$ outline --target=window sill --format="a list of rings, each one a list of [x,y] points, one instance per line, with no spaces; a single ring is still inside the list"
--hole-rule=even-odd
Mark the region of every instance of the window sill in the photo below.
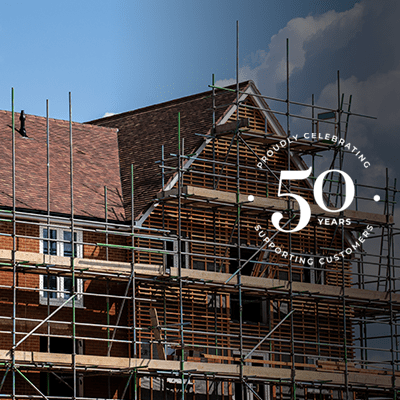
[[[51,298],[49,302],[49,305],[58,307],[62,305],[67,299],[63,299]],[[79,308],[83,309],[85,308],[83,304],[83,299],[79,299],[75,301],[75,308]],[[39,304],[42,305],[48,305],[48,299],[44,297],[40,296],[39,299]],[[64,305],[64,307],[67,307],[72,308],[72,300]]]

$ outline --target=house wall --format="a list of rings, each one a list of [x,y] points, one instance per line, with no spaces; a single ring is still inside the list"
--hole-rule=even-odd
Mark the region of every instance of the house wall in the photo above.
[[[123,300],[110,297],[108,307],[106,294],[123,296],[126,289],[126,282],[108,280],[100,275],[95,279],[84,279],[83,284],[84,291],[83,308],[77,303],[75,317],[76,323],[84,323],[86,326],[76,326],[75,336],[83,338],[83,355],[107,356],[108,347],[107,337],[112,337],[113,329],[107,330],[107,307],[109,311],[109,325],[115,325]],[[40,271],[27,266],[17,268],[16,279],[17,290],[15,307],[16,317],[17,342],[59,306],[51,305],[48,311],[47,305],[40,304]],[[11,265],[5,262],[0,271],[0,350],[9,350],[12,346],[12,324],[11,317],[13,313],[13,275]],[[52,317],[50,327],[45,324],[18,346],[17,350],[33,352],[43,351],[40,341],[48,332],[54,337],[72,337],[72,306],[66,306]],[[17,223],[16,251],[40,253],[40,226],[30,223]],[[111,397],[119,398],[126,383],[124,379],[114,378],[108,383],[107,379],[84,378],[84,394],[101,397],[110,389]],[[106,248],[95,245],[106,242],[106,235],[94,232],[83,232],[83,239],[83,253],[83,257],[89,259],[106,260]],[[22,367],[21,371],[35,385],[43,391],[43,376],[46,372],[33,371]],[[130,343],[113,343],[110,356],[121,357],[130,357]],[[38,395],[25,379],[17,374],[16,380],[17,394]],[[108,248],[108,257],[109,261],[127,261],[126,250],[115,248]],[[11,236],[0,235],[0,249],[12,251],[13,245]],[[12,224],[8,222],[0,222],[0,234],[12,235]],[[108,243],[125,245],[125,236],[108,235]],[[8,373],[1,393],[11,393],[12,389],[11,373]],[[119,329],[114,339],[126,341],[128,337],[126,329]],[[127,307],[125,307],[120,321],[121,326],[127,326]],[[65,376],[65,371],[54,370],[55,373]],[[56,352],[64,351],[58,345]],[[59,272],[59,276],[69,276]],[[76,271],[78,278],[80,271]],[[67,354],[69,350],[63,349]]]
[[[354,312],[346,307],[346,330],[343,324],[343,309],[340,303],[329,303],[297,297],[293,301],[293,333],[288,322],[281,325],[268,340],[258,348],[258,354],[252,357],[252,364],[280,368],[291,368],[291,334],[294,339],[294,361],[297,369],[315,369],[317,360],[344,359],[344,338],[350,346],[353,339],[353,329],[350,319]],[[184,337],[186,360],[231,364],[239,362],[239,325],[237,313],[234,309],[235,296],[217,288],[212,289],[205,286],[203,290],[194,290],[183,285],[183,321],[188,323]],[[235,223],[237,215],[236,207],[218,207],[205,199],[189,198],[181,201],[180,220],[183,243],[182,250],[191,254],[182,258],[182,266],[186,268],[232,273],[237,269],[237,253],[238,233]],[[236,193],[236,168],[237,156],[236,143],[228,136],[207,145],[200,158],[210,160],[214,159],[223,163],[213,169],[211,161],[195,161],[183,177],[183,185],[187,185]],[[163,339],[170,343],[170,359],[179,359],[179,328],[180,318],[178,281],[169,280],[163,283],[138,283],[136,297],[152,299],[150,301],[137,301],[137,316],[138,326],[151,326],[149,308],[156,308],[161,325],[174,325],[175,331],[167,330]],[[243,292],[243,348],[249,351],[285,317],[290,309],[289,299],[275,294]],[[341,230],[330,226],[319,225],[316,220],[311,220],[309,226],[291,236],[292,254],[311,254],[325,256],[329,254],[327,248],[342,248]],[[239,145],[240,171],[240,194],[277,198],[277,180],[272,176],[256,168],[257,159],[245,146]],[[265,231],[270,238],[275,231],[270,222],[271,211],[253,211],[242,208],[240,222],[240,240],[242,255],[242,264],[264,243],[258,232]],[[249,268],[243,269],[242,274],[288,281],[290,268],[288,259],[273,252],[269,254],[261,251]],[[145,226],[168,230],[171,241],[177,233],[179,214],[177,200],[172,198],[157,206],[145,222]],[[135,263],[163,265],[167,267],[177,266],[162,253],[151,253],[138,250],[135,254]],[[322,285],[342,286],[342,262],[332,262],[323,272]],[[305,268],[302,262],[292,259],[293,281],[309,282],[310,268]],[[287,152],[279,151],[267,165],[279,176],[279,171],[287,169],[288,161]],[[142,384],[142,399],[146,398],[152,390],[156,395],[169,388],[153,378]],[[314,202],[312,192],[303,180],[292,186],[292,190],[310,203]],[[146,358],[158,358],[155,345],[139,344],[139,356]],[[136,246],[166,249],[163,240],[137,239]],[[248,111],[239,117],[250,117],[252,129],[264,130],[264,119]],[[274,238],[275,246],[289,250],[289,234],[281,233]],[[138,331],[138,342],[148,342],[155,339],[152,331]],[[251,147],[261,158],[268,148],[261,142],[252,142]],[[346,261],[344,265],[346,288],[351,286],[350,263]],[[219,396],[231,398],[234,392],[234,384],[230,383],[224,393],[218,392]],[[284,396],[282,389],[275,385],[271,390],[271,397]],[[205,387],[199,382],[196,394],[196,383],[192,390],[196,396],[201,396]],[[250,316],[253,308],[260,308],[259,317]],[[348,348],[347,356],[350,360],[355,354]],[[302,392],[304,397],[313,398],[311,393]],[[212,174],[227,175],[220,179]],[[291,169],[299,168],[292,161]],[[269,265],[261,264],[260,261],[268,261]],[[175,394],[179,393],[179,388],[175,388]]]
[[[261,229],[271,236],[270,211],[254,213],[242,208],[240,223],[240,235],[235,227],[236,207],[217,208],[210,204],[190,198],[183,202],[180,214],[184,251],[190,253],[182,259],[185,268],[231,273],[237,269],[238,243],[242,246],[242,263],[263,243],[259,233]],[[293,299],[293,333],[288,323],[281,326],[258,350],[249,362],[255,365],[271,366],[277,368],[292,368],[290,339],[295,340],[294,361],[297,369],[313,368],[314,358],[338,359],[344,357],[344,336],[348,345],[352,343],[353,330],[350,320],[352,310],[347,310],[346,331],[343,326],[343,308],[336,303],[329,304],[299,297]],[[183,283],[183,319],[185,323],[185,360],[224,364],[239,363],[239,329],[236,296],[220,288],[205,286],[203,290],[193,289]],[[164,282],[138,279],[136,283],[136,311],[138,350],[137,357],[156,359],[160,357],[157,351],[149,308],[156,308],[161,325],[173,325],[172,329],[164,332],[164,340],[168,342],[168,358],[178,360],[180,353],[180,317],[178,280],[165,278]],[[213,169],[210,161],[194,161],[191,171],[184,174],[183,184],[236,193],[236,161],[238,157],[235,142],[228,136],[206,146],[200,158],[223,162]],[[272,293],[244,292],[243,346],[248,352],[289,313],[289,298]],[[135,251],[135,263],[162,265],[167,268],[174,266],[174,259],[162,253],[165,242],[161,238],[173,240],[178,230],[179,209],[175,200],[156,207],[143,226],[168,230],[171,234],[153,234],[159,238],[135,239],[135,246],[155,249],[161,252]],[[76,328],[76,336],[84,338],[84,355],[107,355],[107,328],[107,303],[105,297],[85,296],[83,308],[76,308],[76,322],[88,324]],[[256,168],[257,161],[249,149],[239,145],[241,194],[277,198],[277,185],[272,176]],[[336,234],[334,227],[320,226],[312,220],[310,226],[291,236],[292,253],[323,254],[326,247],[341,248],[341,236]],[[39,292],[20,288],[17,294],[16,317],[39,320],[17,322],[17,330],[28,332],[48,315],[47,305],[39,305]],[[242,274],[288,281],[290,267],[288,261],[275,253],[260,252],[251,268],[244,269]],[[141,377],[139,381],[139,399],[176,399],[180,394],[179,382],[158,378]],[[84,395],[92,397],[120,397],[127,378],[92,375],[84,379]],[[192,399],[235,398],[236,383],[228,379],[225,383],[210,380],[194,380],[188,391]],[[11,343],[12,290],[8,288],[0,288],[0,315],[9,319],[1,319],[0,349],[10,349]],[[88,294],[110,294],[123,296],[127,282],[113,282],[99,275],[98,279],[84,280],[84,291]],[[106,248],[95,244],[107,242],[104,233],[84,232],[83,258],[106,260]],[[66,307],[53,318],[69,324],[51,324],[51,335],[72,336],[72,309]],[[332,263],[325,273],[323,285],[342,285],[342,263]],[[39,288],[39,275],[31,270],[17,273],[17,284],[26,288]],[[17,237],[17,250],[38,253],[40,248],[38,239]],[[273,171],[287,170],[288,160],[286,152],[281,151],[268,164]],[[112,248],[108,248],[108,259],[114,261],[131,261],[131,251]],[[39,226],[17,223],[17,235],[39,238]],[[264,119],[257,113],[246,110],[239,116],[251,118],[251,128],[264,131]],[[119,357],[135,356],[131,345],[113,344],[111,355]],[[21,345],[20,350],[40,351],[40,337],[34,334]],[[293,261],[293,278],[305,283],[307,273],[302,263]],[[123,301],[111,299],[109,306],[110,325],[114,324]],[[133,304],[129,300],[119,324],[132,327]],[[129,246],[132,238],[109,234],[108,243]],[[294,190],[309,202],[313,201],[311,192],[303,181]],[[270,385],[268,390],[272,399],[283,398],[288,394],[278,385]],[[280,233],[274,240],[275,245],[285,249],[289,248],[289,235]],[[12,285],[12,272],[0,270],[0,283],[6,286]],[[0,249],[12,249],[12,237],[0,236]],[[264,155],[267,149],[262,142],[252,142],[252,147],[259,156]],[[18,378],[19,390],[27,394],[35,393],[27,383]],[[119,329],[116,339],[132,341],[132,333]],[[40,386],[40,374],[27,371],[28,378],[36,385]],[[1,222],[0,232],[12,234],[11,223]],[[350,286],[350,265],[345,263],[345,286]],[[11,377],[7,377],[5,390],[11,392]],[[36,332],[42,336],[47,333],[47,325]],[[226,174],[216,183],[217,177],[205,174]],[[347,355],[350,359],[353,355],[350,350]],[[273,132],[268,124],[267,133]],[[298,168],[292,163],[290,168]]]

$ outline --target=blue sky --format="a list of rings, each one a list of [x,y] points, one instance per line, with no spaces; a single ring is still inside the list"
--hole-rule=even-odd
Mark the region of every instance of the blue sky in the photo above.
[[[68,91],[72,91],[74,120],[82,122],[103,116],[107,112],[121,112],[206,90],[213,72],[219,80],[233,77],[235,73],[235,20],[240,21],[240,65],[244,65],[249,58],[258,51],[267,49],[272,37],[293,18],[322,14],[333,9],[340,11],[350,9],[354,1],[232,1],[189,1],[185,0],[161,1],[72,1],[64,2],[40,0],[36,1],[3,1],[0,22],[1,45],[0,60],[2,75],[0,86],[0,109],[10,109],[10,87],[16,87],[16,109],[24,109],[27,114],[43,115],[45,111],[45,100],[49,98],[51,115],[56,118],[67,119]]]
[[[49,98],[51,118],[68,119],[68,91],[72,92],[73,120],[83,122],[102,117],[106,113],[118,113],[207,90],[213,72],[220,84],[230,83],[235,76],[235,20],[240,22],[240,79],[253,79],[263,94],[284,96],[285,85],[282,73],[286,37],[290,40],[291,79],[291,99],[309,102],[313,93],[318,104],[336,107],[336,70],[341,70],[341,87],[346,96],[353,94],[353,110],[379,117],[377,122],[352,118],[351,133],[355,141],[371,154],[375,168],[359,172],[371,180],[382,179],[385,167],[395,176],[400,167],[398,159],[400,120],[398,109],[400,101],[400,48],[396,42],[400,36],[400,3],[396,0],[325,0],[235,1],[192,1],[184,0],[135,2],[91,0],[62,2],[40,0],[33,1],[3,1],[0,20],[1,52],[0,109],[10,110],[10,89],[14,86],[16,111],[24,109],[27,114],[45,115],[45,101]],[[310,127],[299,124],[292,127],[301,131]]]

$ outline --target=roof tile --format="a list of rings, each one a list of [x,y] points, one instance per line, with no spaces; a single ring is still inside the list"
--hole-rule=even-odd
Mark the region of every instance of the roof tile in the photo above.
[[[104,126],[118,128],[118,139],[123,197],[126,215],[130,219],[131,209],[130,167],[132,163],[134,168],[135,218],[139,217],[148,207],[156,196],[157,192],[161,189],[161,171],[156,162],[161,159],[161,145],[163,144],[166,158],[171,153],[177,154],[178,150],[178,112],[181,116],[181,137],[185,139],[185,154],[191,153],[201,145],[204,139],[195,133],[208,134],[212,126],[212,102],[211,91],[206,92],[135,110],[92,121],[88,123]],[[236,98],[236,93],[216,89],[216,122],[218,122],[227,111]],[[250,82],[243,82],[240,86],[241,91],[246,89]]]
[[[122,197],[117,146],[117,130],[86,124],[72,123],[73,142],[74,214],[81,217],[104,218],[104,185],[108,186],[109,219],[124,219],[124,212],[121,201]],[[19,114],[15,113],[15,121],[16,207],[43,212],[47,211],[47,167],[46,118],[26,114],[26,130],[28,138],[23,137],[18,133],[19,123]],[[69,122],[60,120],[49,119],[50,145],[50,211],[56,213],[71,214],[70,190],[70,167]],[[0,111],[0,151],[2,155],[0,159],[0,167],[2,172],[0,176],[0,205],[7,207],[12,207],[12,113],[7,111]]]

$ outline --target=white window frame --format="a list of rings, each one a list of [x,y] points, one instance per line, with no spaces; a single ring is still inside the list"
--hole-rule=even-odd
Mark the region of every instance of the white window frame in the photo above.
[[[64,242],[62,241],[63,237],[63,232],[66,231],[71,232],[71,230],[67,228],[59,228],[61,227],[54,228],[50,226],[49,227],[45,226],[40,226],[40,236],[42,240],[40,240],[40,253],[44,253],[44,246],[43,244],[45,240],[50,241],[52,239],[43,238],[45,229],[55,230],[57,233],[57,256],[63,256],[64,248]],[[75,258],[83,258],[83,245],[81,244],[83,240],[83,233],[79,230],[75,230],[74,232],[76,235],[76,251]]]
[[[68,277],[56,276],[56,282],[57,290],[56,297],[52,298],[49,298],[45,295],[51,293],[44,290],[44,279],[45,275],[40,275],[39,286],[39,304],[46,305],[48,304],[58,306],[64,303],[68,299],[64,296],[68,293],[63,293],[64,289],[65,279]],[[52,240],[43,237],[45,229],[54,230],[58,233],[56,235],[57,245],[56,244],[57,251],[57,256],[63,256],[64,250],[63,233],[66,231],[71,232],[71,230],[67,228],[44,226],[40,226],[40,253],[44,253],[44,246],[43,244],[45,240]],[[75,307],[83,307],[83,295],[78,293],[83,293],[83,280],[78,278],[76,280],[76,289],[77,295],[75,299]],[[83,240],[83,233],[79,230],[75,230],[76,238],[76,251],[75,258],[83,258],[83,245],[81,244]],[[68,307],[72,307],[72,300],[65,305]]]
[[[48,295],[52,292],[44,291],[44,279],[46,275],[40,275],[39,286],[39,303],[43,305],[47,305],[48,304],[54,306],[60,306],[68,299],[64,296],[68,294],[64,292],[64,282],[66,277],[58,276],[56,277],[57,287],[56,297],[52,298],[47,298],[46,294]],[[76,291],[77,295],[75,298],[75,306],[82,308],[83,306],[83,280],[79,278],[76,278]],[[67,307],[72,307],[72,300],[65,305]]]

